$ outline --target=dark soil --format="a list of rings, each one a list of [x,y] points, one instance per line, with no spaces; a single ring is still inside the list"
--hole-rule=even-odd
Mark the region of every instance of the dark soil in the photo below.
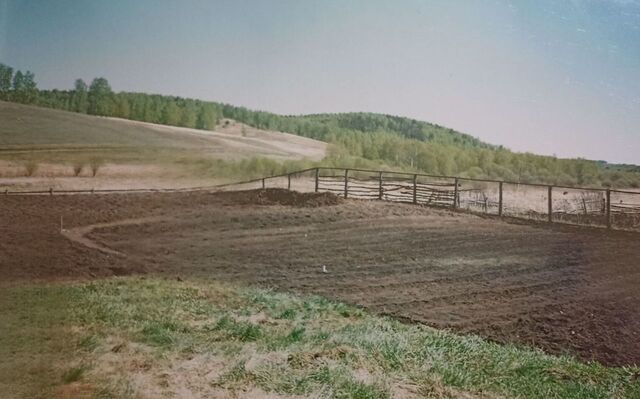
[[[343,198],[329,192],[311,193],[304,193],[280,189],[262,189],[244,191],[228,192],[224,193],[225,201],[238,205],[258,204],[259,205],[285,205],[299,207],[315,207],[333,205],[337,205],[343,202]]]
[[[185,277],[206,277],[224,281],[265,286],[302,293],[312,293],[364,306],[373,311],[464,333],[476,333],[493,340],[539,347],[550,353],[569,353],[586,360],[597,360],[608,365],[640,365],[640,234],[595,229],[506,223],[499,220],[403,204],[344,200],[329,194],[298,194],[280,190],[256,190],[247,192],[104,195],[1,197],[0,232],[0,273],[11,284],[41,279],[81,278],[138,273],[156,273]],[[60,216],[66,229],[101,223],[113,223],[110,227],[96,229],[87,236],[103,247],[118,251],[121,255],[91,249],[60,234]]]

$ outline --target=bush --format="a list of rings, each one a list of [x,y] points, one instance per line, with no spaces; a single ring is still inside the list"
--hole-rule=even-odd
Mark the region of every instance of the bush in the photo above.
[[[73,172],[76,177],[80,175],[84,167],[84,164],[80,162],[76,162],[78,163],[74,163],[73,168]]]
[[[34,175],[36,172],[39,166],[38,162],[32,161],[28,161],[24,163],[25,172],[26,176],[30,177]]]
[[[78,381],[81,379],[86,369],[82,366],[79,367],[76,367],[72,368],[64,373],[62,377],[62,382],[66,384],[67,384]]]
[[[104,163],[102,159],[97,158],[93,158],[90,162],[89,164],[92,174],[93,178],[94,177],[98,174],[97,173]]]

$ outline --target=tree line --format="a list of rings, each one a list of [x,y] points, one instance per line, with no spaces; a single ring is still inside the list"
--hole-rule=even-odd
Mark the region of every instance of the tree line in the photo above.
[[[563,159],[555,157],[513,152],[501,146],[490,145],[472,136],[438,125],[397,116],[368,113],[347,113],[286,116],[215,102],[146,93],[114,92],[106,78],[94,78],[89,85],[81,79],[76,80],[72,90],[38,90],[34,73],[17,71],[6,65],[0,64],[0,99],[94,115],[116,117],[154,123],[213,131],[223,118],[229,118],[257,128],[286,132],[331,143],[326,163],[348,167],[364,166],[369,167],[379,166],[440,175],[457,175],[475,178],[489,178],[528,183],[533,182],[568,185],[597,185],[627,187],[640,187],[640,175],[637,167],[626,165],[612,165],[604,162],[581,159]]]

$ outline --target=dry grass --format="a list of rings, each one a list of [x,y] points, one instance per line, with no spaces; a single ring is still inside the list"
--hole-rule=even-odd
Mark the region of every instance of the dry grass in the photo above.
[[[92,158],[89,163],[89,166],[91,171],[92,177],[96,176],[100,168],[104,165],[104,161],[100,158]]]
[[[110,172],[119,167],[140,171],[134,176],[127,176],[139,181],[160,176],[166,176],[177,181],[174,185],[184,178],[196,179],[227,178],[241,179],[249,176],[270,174],[274,169],[280,169],[283,163],[293,162],[301,168],[309,163],[324,158],[327,144],[319,141],[284,133],[261,130],[230,120],[223,120],[215,132],[167,126],[113,118],[98,117],[0,101],[0,178],[33,177],[37,173],[38,177],[50,177],[81,176],[85,167],[85,175],[106,179],[118,177]],[[47,180],[41,188],[26,182],[32,189],[45,189],[58,183]],[[162,172],[151,176],[145,173],[144,166]],[[65,189],[78,189],[73,186],[79,179],[65,183]],[[0,185],[13,187],[13,182],[5,179]]]
[[[74,176],[78,177],[82,172],[84,168],[84,163],[79,161],[75,161],[75,162],[72,167],[73,167],[73,172]]]
[[[161,125],[114,118],[98,117],[0,101],[0,157],[11,160],[64,161],[71,163],[77,159],[86,160],[98,154],[106,163],[127,160],[153,161],[160,155],[160,159],[190,156],[197,158],[205,158],[233,160],[257,157],[264,157],[282,161],[308,158],[314,160],[324,159],[327,144],[322,142],[290,134],[256,129],[228,119],[214,131],[206,131]]]
[[[175,281],[150,278],[127,278],[72,284],[7,288],[2,291],[3,306],[0,315],[2,321],[0,387],[8,398],[26,397],[203,398],[207,397],[226,398],[409,398],[420,397],[443,398],[500,398],[515,397],[538,398],[632,398],[640,394],[640,384],[636,379],[638,368],[613,369],[594,364],[582,364],[570,358],[549,356],[539,352],[491,343],[476,337],[463,337],[421,326],[411,326],[370,315],[360,309],[316,297],[299,298],[263,290],[230,288],[216,283]],[[29,378],[37,372],[38,379]]]
[[[24,164],[25,176],[29,177],[34,176],[37,170],[38,170],[39,165],[36,161],[30,160],[28,160],[24,162]]]

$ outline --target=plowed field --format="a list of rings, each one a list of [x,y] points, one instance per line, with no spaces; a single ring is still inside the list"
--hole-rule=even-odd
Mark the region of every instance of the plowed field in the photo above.
[[[170,276],[193,276],[272,287],[276,289],[317,294],[363,306],[374,311],[464,333],[476,333],[497,341],[535,346],[552,353],[570,353],[587,360],[594,359],[610,365],[640,364],[640,234],[593,229],[508,223],[495,219],[409,205],[370,201],[342,200],[329,194],[299,194],[278,190],[226,193],[194,193],[0,197],[0,273],[7,284],[18,284],[24,280],[82,278],[139,273],[161,273]]]

